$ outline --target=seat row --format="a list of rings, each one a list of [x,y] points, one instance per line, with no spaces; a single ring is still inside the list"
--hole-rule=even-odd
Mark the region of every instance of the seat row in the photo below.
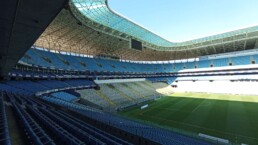
[[[26,130],[26,132],[31,140],[32,140],[33,144],[38,145],[55,145],[55,143],[53,141],[45,132],[38,124],[20,105],[15,102],[12,102],[12,107],[13,105],[14,109],[23,125],[24,130]]]
[[[68,145],[84,145],[88,144],[93,145],[105,145],[109,144],[116,145],[130,145],[130,143],[97,128],[83,121],[60,110],[55,110],[52,106],[51,108],[43,107],[45,103],[38,101],[36,101],[30,97],[23,96],[19,96],[14,94],[5,94],[9,99],[13,109],[22,125],[23,130],[26,132],[27,140],[29,140],[31,144],[40,145],[53,145],[57,144]],[[10,143],[5,145],[11,145]]]
[[[53,98],[48,97],[42,97],[42,99],[49,101],[52,103],[63,106],[70,110],[75,111],[86,117],[91,118],[95,120],[122,130],[129,133],[134,134],[138,136],[142,136],[145,138],[161,144],[168,145],[174,144],[177,145],[187,144],[192,145],[209,145],[210,143],[182,135],[174,132],[168,131],[158,128],[147,125],[133,121],[123,118],[120,117],[122,116],[117,116],[112,114],[104,113],[105,112],[97,111],[93,112],[92,110],[83,108],[78,105],[79,104],[69,103],[62,101],[53,100]]]
[[[21,81],[13,81],[15,80],[1,82],[0,85],[0,91],[4,91],[18,94],[31,95],[33,95],[38,92],[42,92],[50,90],[62,89],[69,88],[78,88],[76,87],[85,88],[89,88],[97,86],[91,81],[83,79],[75,79],[73,80],[63,80],[65,81],[57,80],[46,80],[28,81],[25,80]]]
[[[6,111],[3,98],[3,93],[1,93],[0,96],[0,144],[3,145],[11,145],[11,142],[9,132],[8,126],[7,119]]]
[[[220,57],[220,58],[213,57],[213,59],[204,59],[196,61],[191,62],[179,61],[177,63],[157,64],[143,64],[126,62],[122,62],[118,60],[103,59],[74,56],[56,53],[41,50],[32,48],[28,50],[26,54],[20,61],[24,63],[27,63],[31,65],[44,67],[60,69],[69,70],[78,70],[83,71],[87,70],[92,71],[97,71],[120,72],[142,72],[151,73],[176,72],[180,70],[187,69],[201,68],[218,67],[228,66],[235,65],[240,65],[255,64],[258,60],[258,55],[256,54],[249,55],[243,56],[238,56],[233,54],[224,58]]]

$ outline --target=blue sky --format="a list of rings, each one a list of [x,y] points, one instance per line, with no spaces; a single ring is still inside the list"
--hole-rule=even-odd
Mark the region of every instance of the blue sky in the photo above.
[[[140,25],[161,36],[164,38],[174,42],[184,41],[211,35],[217,34],[228,31],[246,27],[258,25],[258,0],[109,0],[109,5],[111,9],[126,17]]]

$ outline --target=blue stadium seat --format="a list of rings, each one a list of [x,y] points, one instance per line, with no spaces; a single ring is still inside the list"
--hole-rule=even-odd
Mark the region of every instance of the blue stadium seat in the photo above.
[[[212,65],[216,67],[228,66],[230,62],[233,65],[241,65],[250,64],[250,56],[233,56],[233,55],[228,58],[222,58],[206,60],[202,60],[193,62],[182,62],[163,64],[144,64],[124,62],[113,60],[108,59],[92,58],[78,56],[74,56],[62,54],[54,53],[47,51],[40,50],[36,49],[29,49],[26,54],[21,60],[23,62],[34,65],[44,67],[60,69],[67,70],[75,70],[96,72],[119,72],[142,73],[159,73],[176,72],[183,69],[192,69],[196,67],[199,68],[208,68]],[[253,55],[254,60],[258,61],[257,55]]]
[[[251,61],[250,56],[241,56],[237,57],[233,57],[231,58],[233,65],[246,65],[251,64]]]
[[[148,78],[146,79],[154,83],[157,82],[164,82],[168,84],[171,84],[175,81],[176,77],[157,77],[153,78]]]
[[[52,103],[66,107],[68,109],[73,110],[81,114],[93,119],[110,125],[121,129],[127,132],[129,132],[133,134],[142,136],[146,138],[157,142],[165,145],[168,144],[176,144],[180,145],[180,144],[201,145],[209,145],[209,143],[195,139],[184,136],[173,132],[167,131],[139,123],[125,119],[98,111],[93,111],[88,108],[83,107],[77,104],[75,104],[61,100],[57,99],[51,97],[43,96],[42,99],[52,102]]]
[[[59,137],[59,141],[73,145],[83,145],[86,143],[84,143],[76,137],[64,129],[58,124],[52,120],[47,116],[40,112],[38,109],[28,106],[28,111],[40,121],[40,123],[53,132],[58,139]]]
[[[102,141],[107,143],[110,144],[124,144],[122,145],[131,144],[114,136],[97,128],[82,121],[64,112],[60,112],[54,111],[55,114],[62,118],[66,120],[67,120],[71,121],[69,122],[84,130],[88,132],[96,137]]]
[[[3,145],[11,145],[11,141],[10,138],[8,126],[6,112],[3,98],[3,94],[1,91],[0,98],[0,144]]]
[[[68,102],[72,102],[78,99],[77,97],[65,92],[55,92],[57,93],[52,93],[51,96],[55,97],[55,98],[63,100]]]
[[[213,63],[214,67],[220,67],[225,66],[229,66],[229,62],[230,63],[228,59],[226,58],[222,58],[224,59],[217,59],[213,60]]]
[[[32,118],[25,110],[14,102],[12,102],[12,104],[15,110],[16,111],[19,118],[23,124],[23,127],[26,131],[30,137],[34,144],[39,145],[55,145],[55,143],[53,141]]]

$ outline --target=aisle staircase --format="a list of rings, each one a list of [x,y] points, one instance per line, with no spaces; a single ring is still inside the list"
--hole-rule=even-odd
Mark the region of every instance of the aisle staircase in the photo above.
[[[139,92],[134,89],[130,86],[126,84],[121,84],[123,85],[132,91],[140,96],[140,97],[144,98],[147,97],[143,95]]]
[[[135,99],[128,96],[116,88],[111,84],[107,84],[107,86],[111,89],[112,89],[117,92],[117,93],[121,95],[121,97],[125,98],[127,100],[131,101],[135,101]]]
[[[107,102],[112,106],[115,107],[117,106],[115,103],[106,96],[103,94],[98,90],[99,91],[96,91],[97,94]]]

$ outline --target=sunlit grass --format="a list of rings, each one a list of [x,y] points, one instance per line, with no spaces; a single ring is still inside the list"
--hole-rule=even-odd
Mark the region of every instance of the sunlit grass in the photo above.
[[[235,101],[246,102],[257,102],[258,104],[258,94],[257,96],[251,95],[242,95],[226,94],[219,94],[203,93],[186,92],[177,92],[169,96],[173,97],[177,96],[175,97],[193,98],[205,99],[220,100]]]
[[[120,112],[120,114],[126,117],[134,119],[145,123],[152,124],[163,127],[169,129],[190,134],[197,136],[198,133],[202,133],[221,138],[229,140],[234,143],[258,144],[258,96],[219,94],[193,93],[177,93],[148,103],[149,107],[143,110],[140,109],[140,105],[131,109]]]

